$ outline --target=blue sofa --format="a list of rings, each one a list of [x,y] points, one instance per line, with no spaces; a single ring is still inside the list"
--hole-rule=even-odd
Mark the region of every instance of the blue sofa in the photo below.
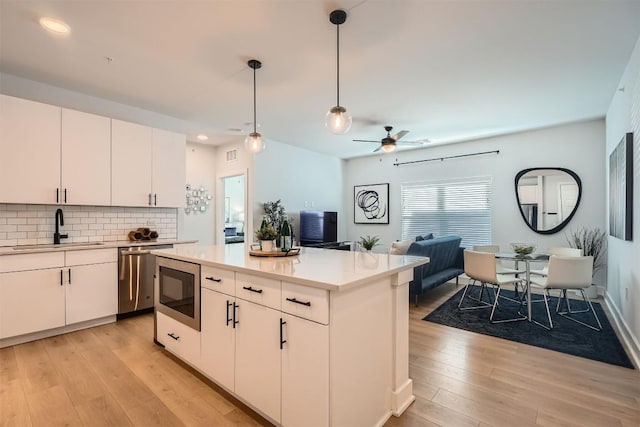
[[[413,296],[417,307],[419,296],[426,291],[434,288],[456,277],[456,285],[458,282],[458,276],[464,272],[464,248],[460,248],[461,238],[457,236],[446,236],[427,240],[423,240],[412,243],[407,251],[407,255],[421,256],[430,258],[430,262],[424,265],[420,266],[414,268],[414,277],[409,286],[410,299]]]

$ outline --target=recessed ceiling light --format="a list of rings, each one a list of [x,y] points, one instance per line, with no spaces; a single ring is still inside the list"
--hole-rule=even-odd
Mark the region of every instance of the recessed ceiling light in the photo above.
[[[201,141],[205,141],[208,140],[208,136],[203,134],[198,134],[197,137],[197,139]]]
[[[70,33],[70,29],[69,25],[64,22],[60,20],[48,17],[41,17],[39,21],[40,25],[47,30],[53,33],[61,35],[65,35]]]

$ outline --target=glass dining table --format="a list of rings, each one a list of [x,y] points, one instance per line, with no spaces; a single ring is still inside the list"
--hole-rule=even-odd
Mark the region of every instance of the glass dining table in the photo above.
[[[520,262],[525,263],[525,278],[527,286],[527,320],[531,322],[532,320],[532,308],[530,279],[531,271],[530,266],[532,262],[544,262],[549,260],[549,254],[535,253],[527,255],[521,255],[514,252],[501,252],[495,254],[496,259],[514,261],[518,270]]]

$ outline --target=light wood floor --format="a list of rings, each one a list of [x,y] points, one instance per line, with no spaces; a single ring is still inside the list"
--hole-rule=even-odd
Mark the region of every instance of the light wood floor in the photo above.
[[[640,426],[640,372],[421,321],[423,317],[455,291],[455,286],[446,284],[426,295],[418,308],[410,307],[410,374],[414,381],[416,400],[401,418],[391,418],[386,426],[607,426]],[[83,425],[88,426],[149,426],[153,425],[240,426],[269,425],[265,421],[246,407],[153,344],[153,320],[150,314],[111,324],[0,350],[0,425],[31,426]]]

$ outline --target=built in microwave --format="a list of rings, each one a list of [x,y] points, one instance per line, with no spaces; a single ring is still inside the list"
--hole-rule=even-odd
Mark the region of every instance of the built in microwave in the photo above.
[[[156,310],[196,330],[200,331],[200,265],[193,263],[172,259],[165,258],[158,256],[156,260],[156,274],[154,298]]]

